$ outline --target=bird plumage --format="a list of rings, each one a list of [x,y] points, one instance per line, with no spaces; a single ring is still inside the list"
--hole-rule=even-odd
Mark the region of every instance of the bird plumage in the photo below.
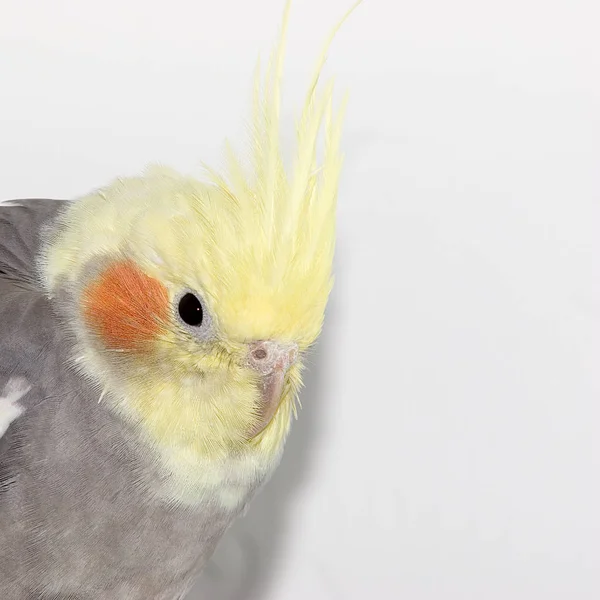
[[[264,82],[257,73],[253,116],[252,165],[244,165],[229,148],[225,174],[208,169],[205,183],[162,167],[153,167],[141,176],[120,179],[74,202],[30,200],[0,207],[0,432],[0,534],[0,597],[12,599],[70,597],[168,599],[180,597],[209,556],[217,540],[278,464],[301,382],[303,356],[319,335],[331,284],[337,190],[342,161],[339,148],[343,110],[334,115],[331,83],[319,92],[318,80],[332,35],[318,62],[297,127],[297,153],[288,175],[279,148],[280,89],[289,6],[287,2],[279,44],[271,57]],[[325,139],[322,164],[317,164],[317,146],[321,128]]]

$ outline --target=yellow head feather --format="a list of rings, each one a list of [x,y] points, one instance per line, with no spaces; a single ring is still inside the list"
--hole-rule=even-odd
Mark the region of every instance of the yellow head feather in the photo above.
[[[141,420],[150,437],[161,447],[174,470],[183,463],[189,466],[184,479],[197,472],[197,460],[226,455],[230,447],[238,447],[255,415],[256,385],[239,365],[247,341],[267,339],[296,342],[301,351],[311,345],[319,334],[330,289],[335,236],[336,202],[341,165],[340,142],[343,108],[334,114],[331,82],[318,91],[318,83],[329,45],[341,24],[360,2],[356,3],[332,32],[318,61],[297,126],[297,150],[290,175],[285,171],[279,145],[280,88],[290,4],[287,0],[279,43],[274,51],[263,83],[257,68],[254,96],[252,167],[249,175],[235,153],[228,147],[226,173],[222,175],[208,168],[209,180],[206,184],[161,167],[153,167],[142,177],[120,180],[72,204],[63,216],[56,234],[49,239],[43,257],[42,274],[46,288],[51,295],[60,287],[77,289],[90,264],[102,257],[125,257],[132,260],[149,276],[161,282],[171,301],[184,289],[199,291],[210,310],[219,342],[200,348],[176,331],[166,330],[155,355],[133,369],[115,370],[95,351],[83,324],[78,324],[88,371],[112,391],[127,399],[119,410]],[[254,449],[269,459],[276,455],[287,432],[294,398],[300,383],[300,365],[290,370],[282,403],[272,422],[253,442]],[[324,125],[323,163],[317,165],[317,146]],[[198,367],[212,376],[201,380],[193,374]],[[208,402],[197,403],[198,390],[202,387]]]
[[[49,248],[45,273],[49,290],[63,277],[75,278],[90,259],[99,254],[127,248],[154,268],[157,259],[166,266],[171,277],[189,285],[199,284],[215,307],[222,330],[234,340],[262,338],[293,339],[303,345],[312,343],[320,331],[324,310],[331,287],[331,267],[334,250],[337,191],[342,159],[339,149],[343,109],[334,115],[332,107],[333,86],[329,83],[319,94],[317,83],[333,36],[354,7],[335,28],[319,58],[297,127],[297,150],[291,176],[285,172],[279,146],[280,85],[290,4],[287,0],[280,40],[272,56],[263,86],[258,71],[256,77],[253,128],[253,173],[248,177],[239,159],[229,149],[227,173],[223,176],[208,168],[210,180],[208,185],[163,168],[154,167],[144,177],[121,180],[75,203],[66,216],[61,236]],[[318,138],[323,122],[325,131],[324,157],[321,166],[316,163]]]

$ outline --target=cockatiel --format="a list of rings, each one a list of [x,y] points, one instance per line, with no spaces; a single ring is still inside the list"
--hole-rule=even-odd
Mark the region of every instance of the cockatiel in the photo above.
[[[297,151],[289,177],[279,150],[279,102],[284,43],[290,3],[286,3],[282,31],[263,84],[257,73],[251,170],[230,151],[225,175],[210,170],[206,184],[157,166],[138,178],[123,179],[76,201],[28,200],[0,204],[0,599],[5,600],[171,600],[182,599],[228,526],[277,466],[284,445],[300,384],[303,355],[319,336],[331,284],[336,198],[342,161],[339,149],[342,109],[333,115],[331,83],[318,93],[318,80],[333,33],[320,57],[298,125]],[[325,125],[323,160],[317,165],[318,137]]]

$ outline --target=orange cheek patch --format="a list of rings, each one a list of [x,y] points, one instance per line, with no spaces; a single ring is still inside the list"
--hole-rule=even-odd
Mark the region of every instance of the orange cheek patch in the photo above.
[[[94,281],[84,290],[82,301],[83,314],[86,322],[101,338],[108,349],[125,350],[141,350],[161,332],[169,314],[169,300],[166,288],[157,280],[150,277],[144,273],[132,261],[121,261],[111,265]]]

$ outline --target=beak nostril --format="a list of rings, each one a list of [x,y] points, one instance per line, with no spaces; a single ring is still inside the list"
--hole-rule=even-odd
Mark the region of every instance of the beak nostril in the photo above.
[[[269,340],[264,340],[251,343],[246,356],[246,365],[265,376],[277,372],[286,372],[289,368],[297,359],[298,350],[296,345],[284,342],[277,342]]]
[[[263,360],[267,357],[267,353],[265,349],[261,348],[257,348],[253,353],[253,357],[258,360]]]

